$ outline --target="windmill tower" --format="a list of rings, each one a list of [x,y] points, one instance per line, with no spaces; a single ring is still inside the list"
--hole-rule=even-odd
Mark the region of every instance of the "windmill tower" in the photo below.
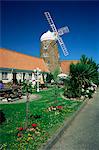
[[[45,33],[42,35],[40,41],[41,39],[41,54],[40,54],[41,56],[44,60],[48,67],[51,72],[56,68],[59,67],[59,57],[58,46],[56,42],[58,41],[60,46],[62,50],[64,55],[67,56],[68,54],[67,48],[66,47],[61,37],[61,35],[65,34],[63,33],[68,33],[69,31],[68,27],[66,26],[61,28],[57,30],[57,29],[53,21],[49,12],[44,12],[46,18],[52,30],[52,32],[49,31]]]
[[[41,43],[41,47],[40,54],[41,58],[43,58],[45,62],[48,67],[50,72],[54,71],[56,69],[54,68],[60,67],[59,63],[59,59],[58,46],[56,42],[56,37],[55,37],[53,32],[48,31],[42,35],[40,39]]]

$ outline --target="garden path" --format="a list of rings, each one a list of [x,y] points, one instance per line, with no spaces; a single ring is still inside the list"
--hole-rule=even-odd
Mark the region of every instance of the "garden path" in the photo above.
[[[94,94],[94,98],[90,99],[87,104],[84,108],[78,115],[67,130],[65,131],[64,132],[64,133],[57,143],[50,149],[53,150],[99,150],[99,87],[95,96]]]
[[[20,98],[19,100],[18,98],[14,100],[11,102],[4,101],[0,100],[0,104],[7,104],[20,103],[25,103],[26,101],[26,96],[22,96],[21,100]],[[41,98],[41,96],[36,94],[31,94],[29,100],[30,101],[32,101],[37,100]]]

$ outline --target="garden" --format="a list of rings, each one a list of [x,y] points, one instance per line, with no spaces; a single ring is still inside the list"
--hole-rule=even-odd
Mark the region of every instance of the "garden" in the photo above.
[[[38,149],[41,145],[47,141],[49,137],[51,137],[55,132],[62,124],[64,120],[65,119],[70,116],[71,116],[73,112],[77,110],[81,103],[80,101],[68,101],[61,98],[59,94],[57,98],[57,103],[55,102],[54,97],[54,87],[47,90],[43,91],[42,91],[38,94],[42,96],[40,99],[36,100],[33,101],[29,103],[29,110],[28,123],[28,127],[29,128],[25,129],[26,115],[25,111],[26,109],[26,105],[25,103],[15,104],[5,104],[1,105],[1,109],[2,109],[5,115],[6,121],[1,124],[0,131],[1,135],[0,142],[1,143],[0,147],[3,149],[12,149],[10,150],[16,149],[20,150],[24,149],[29,149],[34,150]],[[64,89],[59,89],[59,92],[62,92],[63,90]]]
[[[37,150],[45,143],[46,143],[49,138],[52,137],[63,124],[65,120],[71,116],[76,111],[86,98],[91,98],[96,91],[96,89],[99,83],[99,76],[98,72],[99,66],[91,59],[86,58],[88,57],[82,56],[80,60],[81,61],[76,64],[71,64],[70,67],[70,73],[66,79],[61,79],[64,84],[61,87],[59,84],[59,79],[57,79],[57,74],[59,74],[58,69],[54,72],[53,76],[54,84],[47,87],[46,89],[42,90],[38,93],[37,94],[36,90],[31,90],[31,86],[26,84],[25,82],[23,85],[24,89],[27,95],[27,101],[23,103],[17,103],[1,104],[0,109],[1,109],[0,124],[0,131],[1,135],[0,140],[0,149],[4,150],[8,149],[13,150],[13,149],[20,150],[27,150],[25,149],[33,150]],[[29,93],[36,94],[39,98],[32,101],[29,100]],[[52,76],[51,74],[51,78],[52,80]],[[1,120],[2,117],[2,122]]]

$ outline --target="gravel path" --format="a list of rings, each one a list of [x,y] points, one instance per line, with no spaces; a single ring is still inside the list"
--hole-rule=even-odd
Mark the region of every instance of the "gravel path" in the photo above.
[[[22,96],[22,99],[19,99],[17,98],[11,102],[4,101],[0,100],[0,104],[12,104],[21,103],[25,103],[26,101],[26,96]],[[35,94],[31,94],[33,95],[30,95],[29,101],[32,101],[37,100],[41,98],[41,96]]]
[[[95,95],[93,99],[90,99],[88,103],[85,107],[78,115],[72,123],[70,127],[66,130],[60,139],[51,149],[52,150],[99,150],[99,88],[96,95]]]

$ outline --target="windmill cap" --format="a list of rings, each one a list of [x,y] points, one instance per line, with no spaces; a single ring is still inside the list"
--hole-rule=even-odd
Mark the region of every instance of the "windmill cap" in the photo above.
[[[56,40],[56,37],[54,32],[48,31],[42,35],[40,39],[41,42],[45,40]]]

